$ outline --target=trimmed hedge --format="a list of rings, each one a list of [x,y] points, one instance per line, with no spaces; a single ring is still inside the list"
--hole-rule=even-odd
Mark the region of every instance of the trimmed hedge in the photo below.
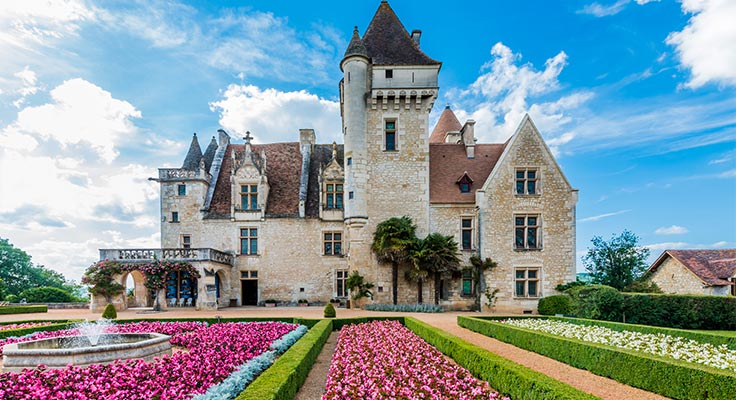
[[[736,297],[728,296],[684,295],[656,294],[633,294],[623,293],[622,313],[618,321],[646,325],[662,326],[674,328],[712,330],[736,330]]]
[[[117,319],[117,312],[113,304],[109,303],[110,304],[107,304],[101,316],[101,318],[105,319],[109,319],[112,320]]]
[[[458,325],[471,330],[549,357],[576,367],[585,369],[602,376],[609,377],[625,384],[657,393],[667,397],[692,400],[712,399],[733,400],[736,396],[736,373],[712,369],[675,360],[671,360],[622,349],[613,349],[609,347],[518,328],[482,319],[458,316]]]
[[[282,399],[287,400],[293,399],[296,393],[305,380],[315,361],[333,329],[333,320],[322,320],[316,324],[296,343],[280,357],[276,361],[272,366],[265,371],[242,392],[237,396],[235,400],[278,400]]]
[[[405,317],[405,326],[426,341],[451,358],[478,378],[486,381],[496,390],[508,395],[513,399],[537,400],[548,399],[556,400],[567,399],[597,399],[599,398],[581,391],[541,373],[537,372],[462,340],[455,336],[411,317]]]
[[[0,339],[4,339],[10,337],[19,337],[41,331],[53,331],[70,328],[80,321],[54,321],[39,320],[35,321],[23,321],[3,323],[2,325],[5,325],[13,323],[38,322],[59,322],[53,324],[44,326],[23,328],[8,330],[0,330]]]
[[[44,313],[48,312],[48,306],[44,305],[35,305],[31,306],[8,306],[0,307],[0,314],[14,314],[35,313]]]
[[[566,295],[554,295],[545,297],[539,300],[538,306],[538,310],[539,314],[544,315],[569,314],[572,310],[572,304],[570,296]]]

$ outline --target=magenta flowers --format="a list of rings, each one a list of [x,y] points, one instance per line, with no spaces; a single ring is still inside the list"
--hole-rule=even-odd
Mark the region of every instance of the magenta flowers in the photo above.
[[[376,321],[368,323],[346,326],[341,329],[335,354],[332,359],[323,400],[352,399],[501,399],[499,393],[492,390],[487,382],[476,379],[465,369],[456,365],[447,359],[435,348],[424,341],[397,321]]]
[[[5,330],[20,329],[25,328],[38,327],[50,325],[53,323],[51,322],[27,322],[29,323],[12,324],[0,325],[0,331]]]
[[[113,332],[156,332],[171,335],[171,345],[183,347],[182,351],[147,362],[140,360],[117,361],[107,365],[93,365],[87,368],[71,367],[58,370],[50,370],[42,368],[15,373],[7,372],[0,375],[0,399],[11,399],[188,399],[194,394],[204,393],[209,387],[222,381],[240,365],[268,350],[272,342],[298,327],[298,325],[278,322],[226,323],[208,325],[195,322],[141,322],[114,326]],[[7,343],[69,334],[69,330],[52,332],[40,332],[32,337],[0,341],[0,346]]]

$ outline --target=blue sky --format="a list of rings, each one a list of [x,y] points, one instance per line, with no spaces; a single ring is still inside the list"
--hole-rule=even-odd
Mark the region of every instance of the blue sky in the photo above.
[[[193,131],[198,133],[202,144],[221,126],[238,138],[249,129],[259,142],[296,141],[298,128],[315,128],[320,142],[341,141],[337,85],[340,78],[339,63],[355,24],[363,33],[380,1],[263,2],[249,1],[201,2],[154,1],[8,0],[0,2],[0,236],[29,252],[34,260],[78,280],[88,265],[97,260],[99,248],[159,246],[158,186],[146,180],[160,167],[181,165]],[[595,234],[607,238],[629,228],[657,255],[665,248],[736,248],[736,24],[736,2],[726,0],[470,1],[393,1],[389,2],[408,30],[422,29],[421,49],[441,62],[440,94],[430,118],[435,121],[444,104],[450,103],[460,119],[474,118],[481,143],[505,141],[528,112],[556,155],[568,179],[580,192],[577,214],[577,251],[582,256]]]

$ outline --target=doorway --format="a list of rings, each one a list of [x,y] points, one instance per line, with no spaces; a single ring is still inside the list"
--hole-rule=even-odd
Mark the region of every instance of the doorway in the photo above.
[[[258,280],[241,280],[241,291],[242,305],[257,305],[258,301]]]

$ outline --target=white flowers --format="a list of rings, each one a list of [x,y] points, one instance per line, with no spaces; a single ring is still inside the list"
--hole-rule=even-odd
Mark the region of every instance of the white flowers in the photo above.
[[[630,350],[702,365],[725,370],[736,371],[736,351],[730,349],[725,345],[716,346],[708,343],[703,343],[680,337],[663,334],[648,334],[630,331],[615,331],[606,327],[580,325],[553,320],[530,318],[523,319],[511,319],[500,322],[509,325],[591,343],[595,343],[617,348]]]

